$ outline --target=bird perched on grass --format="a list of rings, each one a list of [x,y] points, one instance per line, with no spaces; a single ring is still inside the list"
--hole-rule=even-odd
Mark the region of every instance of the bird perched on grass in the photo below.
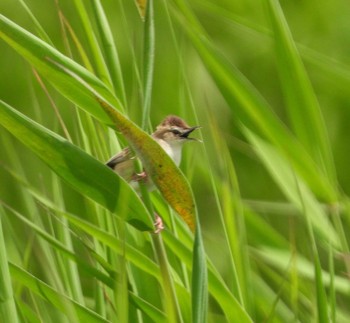
[[[155,132],[151,135],[156,142],[161,146],[174,162],[178,166],[180,166],[183,144],[189,141],[199,141],[199,140],[188,136],[196,129],[201,128],[198,126],[190,127],[185,121],[178,117],[173,115],[170,115],[165,118],[157,127]],[[145,171],[138,173],[136,168],[135,161],[136,156],[128,146],[121,151],[107,161],[106,165],[115,171],[120,176],[130,183],[134,189],[138,190],[140,183],[146,184],[149,191],[154,190],[155,186],[147,175]],[[160,217],[156,215],[156,233],[163,229],[163,226]]]

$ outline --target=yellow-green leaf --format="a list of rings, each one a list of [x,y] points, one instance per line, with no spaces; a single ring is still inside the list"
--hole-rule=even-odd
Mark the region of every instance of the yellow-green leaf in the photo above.
[[[118,130],[122,133],[141,160],[148,174],[161,192],[164,197],[171,206],[184,220],[193,232],[195,227],[195,212],[196,212],[194,200],[191,189],[188,182],[180,170],[166,153],[155,140],[116,110],[106,102],[99,99],[98,100],[103,108],[114,122]]]

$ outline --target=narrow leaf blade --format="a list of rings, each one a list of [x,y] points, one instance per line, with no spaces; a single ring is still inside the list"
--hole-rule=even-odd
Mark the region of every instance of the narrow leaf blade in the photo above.
[[[126,182],[122,180],[113,172],[104,165],[87,154],[61,137],[31,120],[0,100],[0,124],[26,145],[56,173],[79,192],[85,196],[93,200],[113,212],[117,211],[118,203],[122,203],[127,206],[128,211],[125,215],[124,219],[141,229],[150,229],[153,227],[151,219],[147,211],[139,198]]]
[[[192,282],[192,322],[196,322],[199,323],[207,321],[208,303],[208,278],[206,262],[206,257],[203,244],[199,222],[197,222],[197,226],[196,231],[194,244],[193,259]]]
[[[269,13],[275,44],[277,60],[277,65],[281,80],[281,85],[286,98],[287,110],[292,121],[293,127],[299,139],[319,166],[329,178],[331,182],[335,182],[335,169],[331,153],[327,132],[321,112],[319,104],[304,66],[280,5],[277,0],[267,0],[266,4]]]
[[[324,238],[334,246],[339,247],[340,243],[338,235],[329,221],[325,213],[325,212],[308,187],[300,178],[298,187],[295,182],[295,174],[292,167],[275,148],[248,130],[245,130],[247,137],[253,145],[257,153],[267,169],[282,191],[285,195],[299,210],[303,215],[304,207],[310,215],[310,219],[315,230]],[[299,190],[303,193],[304,204],[300,203]]]
[[[48,79],[56,89],[73,102],[105,124],[111,125],[110,119],[106,115],[100,108],[97,102],[89,95],[81,84],[70,77],[56,65],[49,62],[54,61],[67,68],[73,71],[83,79],[97,92],[104,96],[115,107],[121,110],[123,109],[120,102],[101,81],[90,72],[51,46],[25,30],[0,14],[0,37],[12,47],[40,72],[39,73]]]
[[[26,271],[14,264],[10,263],[10,271],[12,279],[22,284],[34,293],[47,300],[57,308],[64,312],[74,313],[79,321],[93,322],[100,323],[109,322],[96,313],[85,307],[81,305],[64,295],[60,293],[42,281],[32,275]]]
[[[317,195],[328,201],[334,201],[337,195],[335,187],[330,183],[328,178],[322,175],[318,168],[318,166],[305,149],[291,134],[274,113],[270,106],[249,80],[237,69],[225,59],[221,53],[217,50],[209,40],[207,35],[201,27],[196,18],[183,0],[173,0],[183,15],[179,20],[179,25],[184,28],[201,58],[203,63],[227,102],[240,122],[260,136],[269,140],[281,150],[285,156],[291,160],[297,170],[310,185]]]

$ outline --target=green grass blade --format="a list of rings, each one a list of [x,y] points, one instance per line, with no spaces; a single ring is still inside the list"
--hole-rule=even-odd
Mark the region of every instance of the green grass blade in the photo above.
[[[210,294],[214,297],[222,309],[229,322],[233,322],[236,320],[240,322],[252,322],[252,321],[247,312],[243,308],[227,287],[217,271],[215,270],[213,265],[207,262],[208,270],[208,290]],[[162,235],[167,247],[171,249],[178,258],[182,260],[188,269],[191,269],[192,263],[192,255],[191,250],[176,238],[168,232],[163,232]]]
[[[75,73],[91,86],[96,91],[108,100],[116,109],[124,110],[120,102],[101,81],[90,72],[69,58],[38,38],[0,14],[0,37],[4,40],[29,62],[45,77],[66,97],[99,120],[107,125],[111,125],[111,121],[98,104],[94,98],[89,95],[81,84],[67,75],[63,70],[52,63],[53,61],[67,68]]]
[[[292,162],[297,170],[310,185],[317,195],[328,201],[334,201],[337,195],[336,191],[327,178],[321,175],[317,166],[305,149],[296,140],[272,111],[269,105],[266,101],[256,89],[243,74],[230,64],[216,49],[205,34],[201,29],[196,19],[183,1],[184,0],[174,0],[186,18],[186,20],[179,18],[179,24],[185,29],[202,60],[205,66],[213,78],[218,88],[238,119],[247,127],[251,130],[275,144]]]
[[[23,205],[28,219],[41,227],[44,227],[43,220],[40,215],[41,214],[40,209],[33,198],[28,193],[26,185],[22,185],[23,181],[28,181],[28,174],[26,171],[29,163],[23,163],[23,160],[20,156],[20,152],[13,149],[15,145],[14,140],[9,132],[8,134],[5,129],[1,131],[5,132],[1,135],[2,139],[7,138],[1,145],[5,156],[9,157],[9,163],[12,169],[6,168],[7,172],[11,174],[17,183],[16,188],[16,198],[15,202],[16,208],[20,205]],[[35,264],[40,264],[50,269],[50,273],[46,272],[44,273],[46,281],[57,289],[62,289],[62,284],[60,281],[60,275],[59,270],[56,265],[54,250],[48,246],[46,242],[41,239],[37,240],[36,251],[40,257],[31,257],[32,253],[33,241],[26,239],[22,233],[18,234],[15,234],[15,227],[13,227],[14,232],[11,235],[12,239],[9,241],[16,241],[20,243],[22,237],[26,241],[23,248],[19,243],[14,250],[11,247],[12,253],[12,257],[19,257],[23,266],[27,267],[32,260]],[[1,196],[2,201],[6,201],[5,196]],[[7,186],[5,190],[9,190]],[[12,224],[11,220],[8,224]]]
[[[326,323],[329,322],[328,307],[327,297],[326,295],[325,288],[323,282],[322,271],[319,257],[317,253],[317,251],[314,255],[314,260],[315,280],[316,290],[317,304],[318,318],[318,322],[322,323]]]
[[[117,211],[118,207],[118,203],[126,203],[129,210],[125,215],[124,219],[137,227],[144,229],[151,229],[153,225],[150,217],[139,198],[129,185],[118,177],[113,171],[61,137],[48,130],[26,117],[3,102],[0,101],[0,124],[32,150],[54,171],[62,178],[84,196],[88,197],[113,212]]]
[[[123,246],[123,243],[111,235],[101,230],[97,227],[75,216],[62,211],[54,207],[54,205],[43,197],[39,197],[37,193],[32,192],[39,201],[45,203],[45,205],[51,208],[56,212],[64,216],[75,225],[89,234],[95,237],[102,242],[109,246],[119,254],[126,252],[126,259],[136,266],[143,270],[157,279],[160,279],[159,269],[157,268],[156,264],[135,249],[130,246]],[[75,254],[68,250],[58,241],[36,225],[24,217],[14,210],[10,209],[11,213],[29,226],[41,237],[49,243],[57,250],[61,252],[66,256],[76,262],[80,268],[88,273],[93,277],[97,279],[108,287],[113,288],[116,282],[92,266],[88,265]],[[162,314],[158,309],[144,301],[134,294],[130,293],[131,300],[143,311],[150,317],[155,318],[164,318],[160,321],[166,320],[163,312]],[[91,256],[94,257],[93,250],[88,250],[92,253]],[[98,262],[101,259],[95,258]]]
[[[23,8],[25,10],[32,21],[36,29],[39,36],[46,42],[52,45],[52,42],[50,38],[43,27],[41,25],[39,21],[38,21],[33,13],[29,7],[25,2],[24,0],[18,0],[21,5]]]
[[[240,194],[240,190],[236,173],[230,153],[227,146],[227,142],[221,141],[222,135],[219,125],[215,121],[215,116],[208,116],[210,125],[210,135],[213,139],[214,147],[215,150],[208,157],[208,167],[220,167],[220,173],[225,174],[226,178],[222,180],[221,176],[213,176],[212,180],[212,184],[216,197],[219,214],[217,217],[221,220],[224,232],[223,235],[227,241],[227,245],[229,253],[227,257],[226,262],[231,264],[231,283],[229,287],[237,299],[244,308],[249,308],[249,277],[250,275],[246,237],[245,218],[244,220],[242,201]],[[221,162],[216,165],[217,156],[220,156]]]
[[[93,54],[94,61],[97,67],[97,74],[102,81],[109,87],[112,87],[112,83],[109,71],[105,61],[100,47],[97,40],[93,27],[92,23],[88,14],[85,7],[85,2],[81,0],[73,0],[76,7],[78,15],[79,15],[88,40],[89,45],[91,50]]]
[[[274,0],[265,1],[270,17],[275,43],[278,70],[280,75],[282,89],[284,90],[289,115],[291,119],[295,131],[299,139],[304,145],[310,154],[317,163],[320,169],[324,168],[325,175],[329,177],[330,182],[335,183],[336,179],[335,170],[328,139],[327,132],[317,99],[308,76],[297,49],[281,8],[278,1]]]
[[[126,244],[113,235],[105,231],[93,224],[77,216],[59,209],[50,201],[29,187],[29,191],[33,196],[34,198],[47,207],[51,209],[55,212],[68,219],[71,223],[109,247],[117,253],[121,255],[125,254],[126,259],[142,270],[158,279],[160,278],[159,269],[155,262],[148,258],[147,255],[143,254],[135,248],[128,244]]]
[[[27,304],[21,300],[19,301],[18,302],[18,306],[20,309],[22,317],[26,317],[24,318],[28,321],[25,322],[32,323],[41,323],[42,321],[42,319],[40,320],[36,312]]]
[[[288,248],[288,241],[285,236],[280,233],[274,228],[265,220],[260,216],[256,213],[251,210],[251,206],[249,205],[244,207],[244,214],[248,233],[250,233],[248,238],[250,246],[260,245],[262,244],[267,246],[276,247],[278,246],[282,248]]]
[[[54,248],[68,258],[79,264],[80,268],[89,274],[90,276],[95,278],[112,288],[115,282],[109,277],[95,268],[89,265],[78,255],[69,249],[59,241],[51,235],[42,229],[37,225],[13,209],[6,205],[6,207],[9,211],[21,221],[34,230],[36,234],[46,241]]]
[[[79,54],[85,68],[91,72],[94,70],[87,53],[85,49],[78,36],[63,14],[63,13],[59,12],[60,19],[62,27],[62,28],[66,28],[63,30],[66,30],[65,35],[69,34],[72,40],[72,41],[76,48]],[[67,41],[68,43],[68,38]]]
[[[298,189],[300,201],[303,207],[303,213],[306,219],[311,251],[312,252],[315,278],[316,296],[317,302],[318,322],[324,323],[329,322],[328,311],[328,305],[327,298],[323,281],[321,262],[316,242],[312,220],[311,215],[318,216],[318,213],[312,214],[310,209],[307,208],[306,202],[305,195],[301,188],[301,184],[297,177],[295,177],[295,181]]]
[[[99,30],[99,34],[102,43],[101,47],[102,47],[106,57],[106,64],[107,64],[112,83],[113,83],[116,95],[121,101],[124,107],[126,104],[126,97],[124,83],[120,64],[119,57],[115,43],[113,37],[111,29],[104,11],[100,0],[92,0],[93,11],[95,15],[97,25]]]
[[[155,53],[155,36],[154,17],[153,0],[148,0],[147,2],[144,33],[144,67],[143,71],[144,77],[144,97],[142,117],[142,127],[144,130],[148,130],[148,124],[149,126],[152,93],[153,81]]]
[[[258,250],[254,250],[253,253],[263,260],[269,267],[275,268],[282,272],[283,272],[288,268],[292,268],[288,264],[293,256],[289,250],[282,250],[278,248],[263,247]],[[315,268],[314,259],[310,260],[306,259],[302,254],[296,255],[295,264],[297,273],[300,280],[306,280],[315,281]],[[322,284],[327,288],[331,287],[331,284],[334,283],[334,287],[338,295],[347,295],[349,290],[350,284],[347,278],[343,277],[339,275],[337,276],[331,277],[332,273],[323,270],[321,271],[322,277]]]
[[[178,299],[176,293],[173,275],[171,275],[170,265],[169,261],[164,245],[161,235],[157,234],[152,237],[153,247],[157,256],[157,260],[161,275],[162,281],[163,292],[162,296],[166,299],[163,300],[165,311],[169,323],[175,323],[179,322],[184,323],[183,314],[180,310]]]
[[[192,282],[192,322],[202,323],[203,322],[207,322],[208,302],[208,279],[206,261],[206,257],[203,244],[201,233],[201,229],[198,220],[197,222],[193,253],[193,259]]]
[[[331,321],[336,322],[336,318],[337,306],[336,300],[335,279],[335,275],[334,270],[335,272],[334,263],[334,254],[333,250],[329,244],[328,253],[330,254],[328,255],[329,261],[328,265],[330,274],[330,276],[329,293],[328,291],[329,296],[330,314],[329,316]]]
[[[125,254],[126,259],[142,270],[149,274],[157,279],[160,279],[159,269],[156,264],[151,259],[144,255],[135,248],[129,245],[125,245],[125,243],[121,241],[112,235],[102,230],[88,222],[81,219],[71,214],[64,212],[60,213],[66,217],[69,221],[86,232],[95,237],[103,243],[110,247],[114,251],[121,255]]]
[[[169,322],[167,317],[164,312],[162,312],[151,304],[142,299],[133,293],[130,293],[130,297],[132,302],[146,314],[152,321],[153,322],[165,323]]]
[[[7,322],[11,322],[15,323],[19,322],[15,301],[13,293],[8,262],[7,255],[5,240],[4,239],[2,222],[5,213],[1,205],[0,207],[0,317],[2,321]]]
[[[108,321],[86,307],[82,306],[59,292],[21,268],[14,264],[10,263],[10,271],[12,279],[18,283],[22,284],[34,293],[47,300],[57,308],[63,312],[68,314],[72,319],[72,311],[80,322],[86,321],[100,323]]]
[[[291,166],[275,148],[248,130],[246,130],[246,135],[255,148],[259,156],[271,175],[278,184],[280,188],[287,198],[294,204],[295,204],[301,214],[304,214],[304,206],[310,215],[311,221],[313,226],[317,231],[321,235],[334,246],[339,247],[340,245],[339,236],[332,226],[320,204],[306,185],[300,181],[300,188],[295,183],[295,174]],[[299,188],[303,194],[304,204],[300,202]]]

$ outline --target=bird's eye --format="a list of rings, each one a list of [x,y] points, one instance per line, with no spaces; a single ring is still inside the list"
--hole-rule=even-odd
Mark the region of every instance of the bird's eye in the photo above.
[[[171,132],[175,134],[176,135],[178,135],[182,133],[180,131],[176,129],[172,129]]]

